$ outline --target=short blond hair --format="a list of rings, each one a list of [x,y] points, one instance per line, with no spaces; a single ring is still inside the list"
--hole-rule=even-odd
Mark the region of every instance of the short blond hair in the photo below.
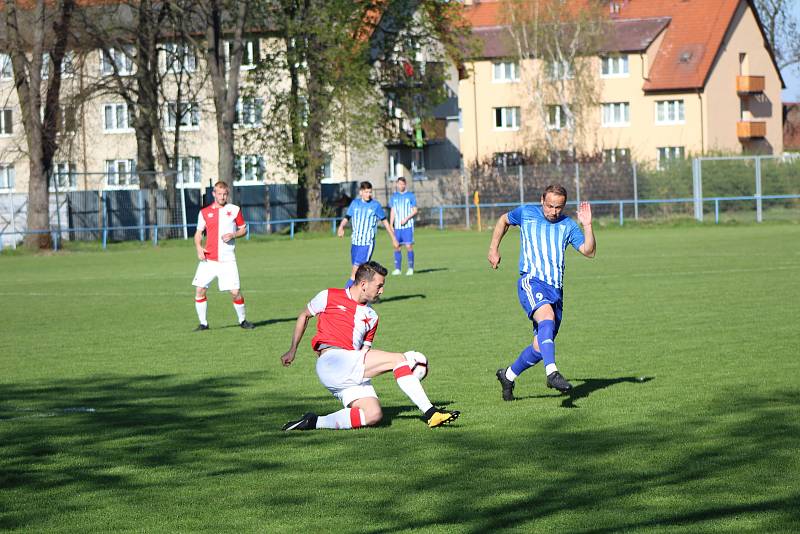
[[[222,181],[218,181],[214,184],[214,188],[218,188],[228,190],[229,188],[228,184],[226,182]]]

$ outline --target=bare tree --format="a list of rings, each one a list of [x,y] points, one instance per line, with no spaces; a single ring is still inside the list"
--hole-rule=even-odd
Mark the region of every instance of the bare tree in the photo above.
[[[70,35],[71,18],[75,5],[74,0],[63,0],[53,3],[37,0],[32,9],[21,8],[14,0],[6,0],[4,14],[8,40],[7,44],[13,67],[15,85],[19,99],[30,168],[28,196],[27,229],[39,233],[26,235],[24,242],[29,248],[48,248],[52,245],[49,233],[49,198],[48,181],[54,155],[58,147],[57,135],[58,127],[57,119],[60,103],[62,65]],[[44,84],[42,78],[42,65],[45,52],[49,57],[53,68]]]
[[[520,65],[530,113],[538,119],[545,147],[548,153],[555,155],[556,162],[560,163],[564,155],[572,159],[584,148],[580,146],[590,114],[597,110],[599,90],[596,73],[596,59],[605,34],[610,30],[600,10],[589,5],[578,10],[577,3],[567,0],[538,0],[530,1],[516,0],[506,3],[505,15],[512,58]]]
[[[796,0],[756,0],[755,4],[769,42],[773,49],[778,66],[782,70],[789,68],[798,68],[800,64],[800,23],[796,8]]]

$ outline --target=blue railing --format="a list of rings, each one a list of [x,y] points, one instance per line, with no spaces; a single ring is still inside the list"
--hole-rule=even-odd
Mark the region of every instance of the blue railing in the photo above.
[[[16,236],[50,234],[54,250],[59,250],[62,246],[62,233],[70,233],[95,232],[101,235],[102,248],[107,249],[110,232],[138,231],[140,241],[144,241],[146,232],[150,232],[153,245],[158,245],[160,232],[173,229],[196,228],[196,224],[141,225],[106,227],[84,227],[31,231],[0,232],[0,251],[3,251],[3,236]],[[624,207],[634,206],[636,215],[633,217],[638,218],[638,205],[694,203],[695,199],[691,197],[685,198],[663,199],[591,200],[592,206],[619,206],[619,226],[624,225]],[[245,239],[250,240],[251,228],[289,225],[289,239],[294,239],[297,224],[311,222],[331,222],[331,233],[335,235],[340,216],[329,218],[302,218],[261,221],[249,221]],[[702,199],[703,204],[713,202],[716,225],[720,220],[720,205],[724,202],[732,202],[753,201],[759,203],[764,200],[785,200],[800,199],[800,194],[792,195],[775,195],[708,197]],[[467,213],[466,218],[469,227],[469,211],[478,208],[476,204],[449,204],[432,207],[433,212],[438,212],[438,229],[445,230],[444,210],[463,210]],[[512,208],[521,205],[518,201],[497,203],[480,204],[480,208]],[[569,201],[567,205],[576,205],[578,201]]]

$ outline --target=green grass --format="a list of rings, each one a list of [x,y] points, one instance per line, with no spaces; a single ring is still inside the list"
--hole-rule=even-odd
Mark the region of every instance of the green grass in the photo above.
[[[529,326],[516,299],[517,235],[513,230],[504,243],[502,268],[494,273],[485,261],[489,233],[421,231],[417,243],[418,275],[389,278],[383,302],[375,306],[382,319],[375,346],[389,350],[422,350],[432,361],[425,387],[434,402],[463,412],[454,426],[429,431],[389,375],[374,380],[386,411],[381,427],[351,432],[323,431],[285,434],[280,425],[308,410],[326,414],[340,407],[317,381],[308,333],[293,367],[281,368],[279,358],[288,347],[295,316],[319,289],[341,285],[348,273],[349,243],[332,237],[241,241],[238,254],[249,319],[259,326],[254,332],[238,329],[228,296],[212,291],[209,300],[210,332],[192,333],[196,321],[190,284],[196,262],[190,243],[113,246],[109,251],[0,256],[0,295],[4,303],[0,349],[0,529],[42,532],[158,531],[361,532],[488,532],[506,528],[522,532],[787,532],[800,530],[800,325],[800,224],[598,228],[598,257],[591,262],[571,252],[567,259],[565,318],[556,350],[560,369],[577,386],[572,397],[560,396],[545,388],[541,365],[519,378],[516,402],[503,403],[493,371],[509,363],[529,340]],[[392,254],[383,235],[375,258],[389,265]]]

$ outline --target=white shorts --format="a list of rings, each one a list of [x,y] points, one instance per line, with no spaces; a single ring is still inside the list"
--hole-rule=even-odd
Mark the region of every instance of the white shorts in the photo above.
[[[192,284],[197,287],[202,287],[207,288],[216,277],[218,282],[218,287],[220,291],[228,291],[236,289],[240,289],[240,284],[238,270],[236,262],[222,262],[208,260],[199,262]]]
[[[317,360],[316,369],[319,378],[323,385],[346,407],[356,400],[367,397],[378,398],[369,378],[364,378],[365,366],[364,361],[365,353],[361,351],[332,348],[325,351]]]

